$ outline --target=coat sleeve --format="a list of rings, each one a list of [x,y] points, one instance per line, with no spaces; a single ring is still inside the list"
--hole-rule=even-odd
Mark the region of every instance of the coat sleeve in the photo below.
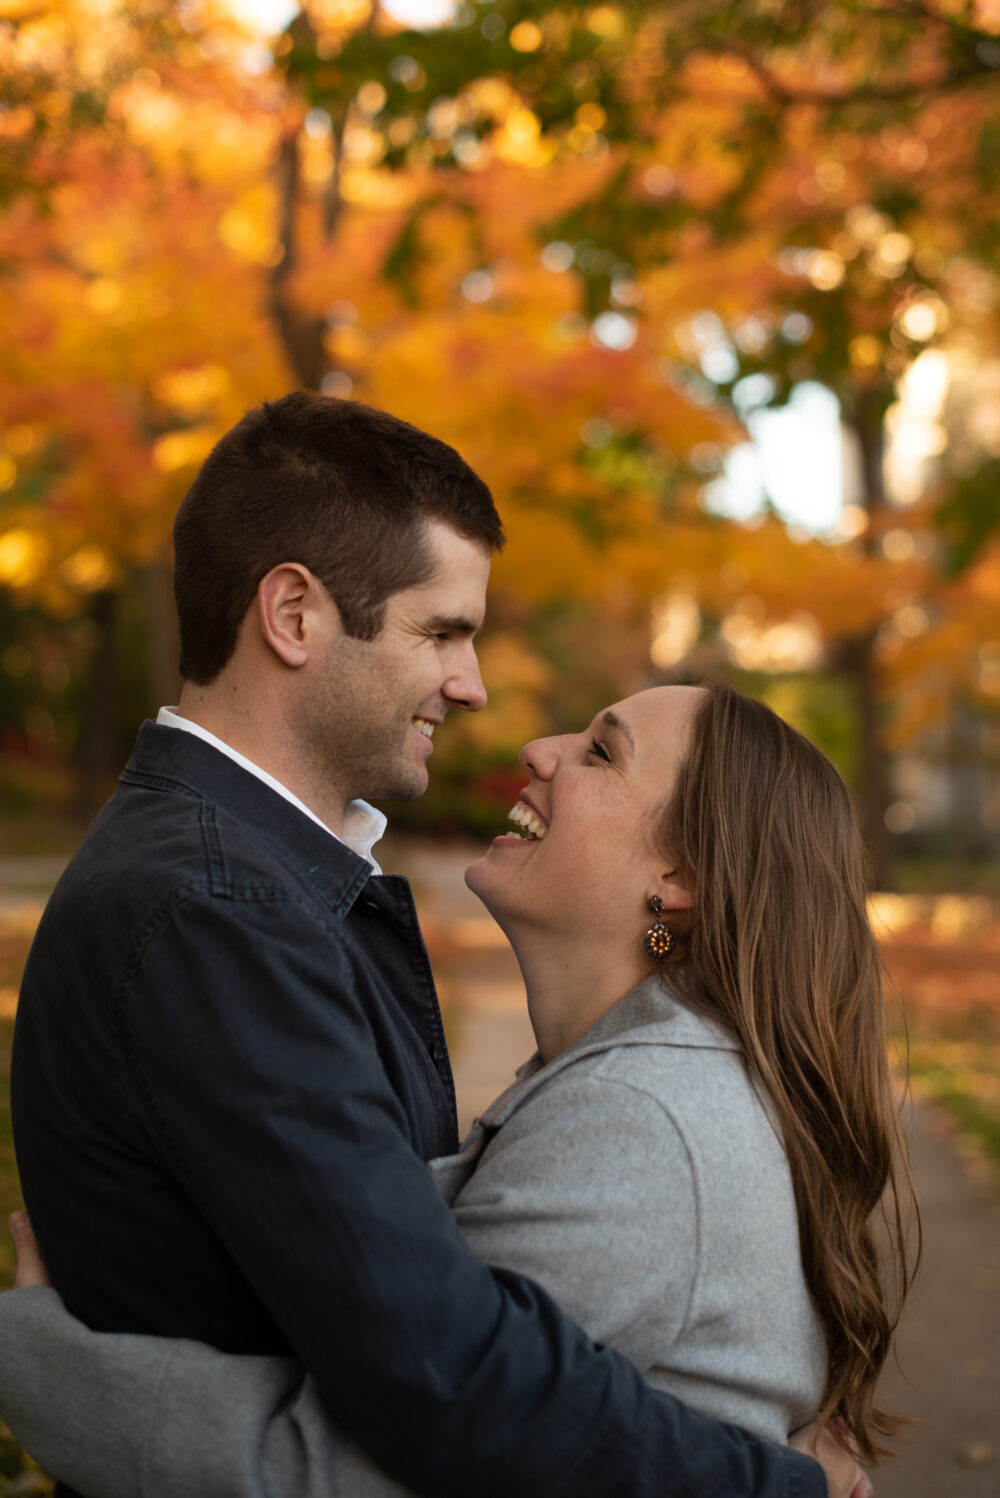
[[[66,1311],[56,1290],[35,1288],[0,1294],[0,1408],[11,1432],[49,1474],[88,1498],[254,1498],[408,1498],[407,1490],[377,1469],[336,1427],[299,1363],[291,1359],[227,1355],[194,1341],[91,1331]]]
[[[280,1382],[299,1375],[190,1346],[147,1355],[145,1379],[128,1378],[128,1420],[135,1424],[141,1492],[159,1498],[175,1490],[150,1484],[198,1450],[207,1459],[179,1490],[224,1496],[351,1494],[331,1479],[329,1413],[398,1481],[443,1498],[565,1498],[704,1498],[825,1498],[825,1481],[814,1463],[703,1417],[650,1388],[627,1358],[595,1347],[534,1281],[508,1272],[492,1272],[471,1254],[404,1133],[399,1105],[381,1069],[349,980],[312,953],[314,933],[290,911],[259,903],[236,925],[203,904],[171,917],[185,922],[185,940],[151,941],[125,1014],[136,1070],[170,1162],[312,1374],[312,1384]],[[78,1394],[99,1397],[90,1365],[77,1376]],[[29,1340],[14,1338],[21,1362],[34,1355]],[[188,1427],[201,1436],[186,1449],[179,1432]],[[7,1414],[9,1389],[0,1384],[0,1410]],[[243,1023],[248,1004],[258,1019],[252,1028]],[[4,1345],[0,1367],[13,1366]],[[62,1365],[47,1359],[50,1379]]]

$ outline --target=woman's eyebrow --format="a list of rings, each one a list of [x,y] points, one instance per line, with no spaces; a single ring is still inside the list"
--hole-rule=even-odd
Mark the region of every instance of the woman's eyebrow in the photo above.
[[[632,731],[627,723],[611,710],[607,710],[602,716],[600,721],[608,728],[618,731],[626,740],[632,753],[635,754],[635,743]]]

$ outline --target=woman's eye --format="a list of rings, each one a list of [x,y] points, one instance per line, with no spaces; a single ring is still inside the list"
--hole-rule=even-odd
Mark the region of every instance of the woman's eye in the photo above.
[[[596,738],[592,738],[590,746],[587,752],[594,755],[608,763],[612,763],[611,758],[605,747],[596,740]]]

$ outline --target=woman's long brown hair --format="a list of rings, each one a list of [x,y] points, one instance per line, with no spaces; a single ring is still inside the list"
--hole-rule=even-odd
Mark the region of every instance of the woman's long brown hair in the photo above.
[[[693,887],[695,901],[677,975],[693,1002],[705,1003],[740,1042],[752,1074],[769,1099],[783,1138],[794,1184],[804,1273],[828,1339],[828,1374],[821,1415],[844,1418],[861,1458],[871,1463],[888,1452],[875,1437],[895,1433],[904,1422],[874,1407],[874,1390],[912,1275],[906,1232],[912,1191],[888,1057],[883,966],[867,916],[864,849],[851,797],[838,773],[817,749],[764,705],[725,686],[710,686],[695,712],[691,751],[662,818],[658,839]]]

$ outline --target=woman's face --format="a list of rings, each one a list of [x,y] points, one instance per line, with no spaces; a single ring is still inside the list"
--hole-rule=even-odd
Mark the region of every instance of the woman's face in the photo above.
[[[691,902],[664,856],[653,845],[658,810],[671,793],[689,749],[693,714],[703,693],[698,688],[673,686],[647,690],[601,711],[582,733],[532,741],[519,756],[531,779],[510,816],[526,835],[515,832],[496,837],[486,855],[469,868],[465,880],[510,935],[524,927],[574,934],[581,942],[638,941],[649,922],[646,897],[659,892],[666,910],[687,908]]]

